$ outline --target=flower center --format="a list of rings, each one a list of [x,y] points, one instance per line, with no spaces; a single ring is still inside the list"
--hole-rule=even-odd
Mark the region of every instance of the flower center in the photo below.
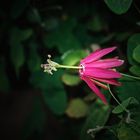
[[[85,66],[83,64],[79,64],[81,65],[79,66],[83,68],[79,69],[79,73],[82,75],[83,75],[85,70]]]

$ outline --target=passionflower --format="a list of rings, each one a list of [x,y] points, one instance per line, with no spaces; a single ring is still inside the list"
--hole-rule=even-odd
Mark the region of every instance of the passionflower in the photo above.
[[[86,82],[87,84],[98,97],[106,104],[107,104],[106,98],[105,98],[104,94],[102,94],[98,87],[98,86],[104,88],[104,89],[108,89],[108,88],[107,84],[116,85],[114,86],[119,86],[122,84],[115,79],[122,77],[121,76],[121,74],[115,70],[115,67],[121,66],[124,62],[123,60],[118,59],[118,57],[105,59],[102,59],[102,57],[111,52],[115,50],[117,48],[115,47],[110,47],[112,48],[107,48],[99,50],[97,50],[82,60],[80,62],[80,67],[82,67],[79,71],[80,78]]]
[[[52,75],[53,73],[53,71],[57,71],[58,68],[74,69],[78,69],[79,71],[80,78],[86,82],[87,84],[98,97],[106,104],[107,102],[105,97],[104,94],[102,94],[98,87],[98,86],[104,88],[104,89],[108,89],[108,88],[107,84],[116,85],[114,86],[119,86],[122,84],[115,79],[122,77],[120,76],[123,75],[116,71],[115,67],[117,67],[123,64],[125,62],[122,60],[118,59],[118,57],[111,58],[107,59],[102,59],[102,57],[116,49],[116,47],[110,47],[112,48],[107,48],[99,50],[97,50],[85,58],[81,60],[79,66],[73,66],[61,65],[51,60],[51,55],[48,55],[47,64],[41,64],[41,66],[44,70],[44,72],[46,72]]]

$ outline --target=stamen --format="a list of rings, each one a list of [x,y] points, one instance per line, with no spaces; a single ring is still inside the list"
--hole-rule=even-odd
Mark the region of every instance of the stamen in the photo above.
[[[107,85],[105,85],[105,84],[98,81],[94,79],[90,79],[99,86],[105,89],[108,89]]]
[[[43,68],[45,73],[46,71],[47,73],[52,75],[53,74],[52,71],[57,71],[57,67],[59,64],[53,61],[51,61],[50,57],[51,59],[51,55],[48,55],[47,63],[48,62],[47,64],[41,64],[41,68]]]
[[[51,57],[51,55],[49,53],[48,56],[49,60]]]
[[[52,75],[53,74],[52,71],[57,71],[57,68],[71,69],[75,69],[84,70],[84,66],[80,65],[82,66],[75,66],[61,65],[55,62],[50,59],[51,57],[50,53],[48,56],[47,63],[48,64],[41,64],[41,68],[45,69],[44,70],[44,72],[46,72]]]

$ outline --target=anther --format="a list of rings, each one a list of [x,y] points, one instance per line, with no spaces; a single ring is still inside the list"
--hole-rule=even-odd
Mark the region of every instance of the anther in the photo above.
[[[51,57],[51,55],[49,53],[48,56],[49,60]]]

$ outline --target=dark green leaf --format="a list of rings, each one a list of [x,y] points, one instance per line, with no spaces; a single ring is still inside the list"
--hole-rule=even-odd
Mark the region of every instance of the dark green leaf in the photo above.
[[[43,128],[45,123],[46,117],[45,113],[43,109],[43,106],[40,99],[38,97],[34,97],[34,100],[32,106],[32,111],[30,112],[28,117],[27,118],[23,128],[22,135],[22,140],[27,140],[28,137],[34,133],[36,133],[40,134],[40,137],[42,132],[43,132]]]
[[[121,140],[139,140],[140,139],[140,135],[138,134],[137,133],[135,130],[128,125],[126,124],[122,124],[118,130],[118,139]]]
[[[32,29],[28,29],[22,30],[16,27],[13,27],[10,33],[10,45],[13,46],[14,46],[22,42],[23,41],[24,41],[30,38],[33,33]]]
[[[50,91],[54,90],[58,91],[56,90],[63,90],[63,86],[61,80],[62,75],[62,71],[60,70],[56,72],[52,75],[50,75],[47,73],[43,72],[43,71],[40,67],[40,71],[35,71],[37,72],[32,73],[30,80],[31,84],[35,86],[33,87],[39,88],[43,90],[50,90]]]
[[[129,70],[130,70],[131,73],[135,75],[140,76],[140,66],[138,65],[134,65],[132,66],[131,66]]]
[[[37,52],[37,45],[34,43],[33,42],[30,46],[30,50],[28,63],[28,67],[31,72],[38,71],[40,70],[41,60],[41,59],[38,53]]]
[[[134,104],[132,105],[137,105],[140,103],[133,97],[129,97],[129,98],[125,100],[121,103],[123,107],[125,107],[126,108],[130,106],[128,105]],[[124,110],[119,104],[118,106],[114,108],[112,112],[116,114],[123,112]]]
[[[11,46],[11,49],[10,54],[11,60],[15,68],[16,74],[18,75],[19,74],[19,70],[22,65],[24,64],[25,60],[24,50],[22,45],[20,44],[16,44],[18,45]]]
[[[119,33],[115,34],[116,36],[116,40],[120,42],[124,41],[125,40],[129,38],[127,37],[129,37],[131,33],[129,32],[117,32]]]
[[[66,94],[64,90],[55,89],[54,91],[52,88],[52,91],[47,90],[46,93],[44,90],[43,94],[44,100],[46,104],[53,112],[54,113],[58,115],[60,115],[64,114],[67,106],[67,98]]]
[[[48,18],[50,19],[46,19],[43,24],[45,25],[43,25],[46,30],[49,31],[56,29],[58,26],[59,28],[59,23],[60,25],[59,20],[60,19],[54,18]]]
[[[92,36],[88,33],[88,29],[86,25],[84,24],[78,24],[75,29],[75,34],[77,38],[80,42],[82,45],[83,46],[87,46],[91,44],[92,42],[93,44],[93,36]]]
[[[139,97],[140,90],[139,86],[140,88],[140,81],[138,80],[134,80],[130,78],[122,78],[123,79],[120,79],[121,84],[122,82],[122,86],[116,87],[115,88],[118,93],[119,94],[117,94],[122,101],[128,98],[133,96],[135,98],[139,101],[140,101],[140,95]]]
[[[70,49],[74,48],[75,49],[79,49],[81,46],[80,42],[79,42],[75,36],[70,32],[66,32],[56,31],[57,32],[53,32],[47,35],[45,39],[44,37],[44,41],[47,43],[45,43],[47,47],[48,46],[50,48],[52,48],[57,47],[60,52],[63,53]]]
[[[13,46],[14,46],[20,43],[21,41],[21,36],[20,38],[21,30],[19,28],[15,27],[14,26],[11,30],[10,35],[10,45]]]
[[[86,121],[82,129],[81,134],[81,140],[90,140],[94,139],[89,135],[91,134],[87,134],[87,132],[89,129],[93,129],[97,127],[98,126],[102,126],[100,127],[104,126],[109,116],[110,112],[109,106],[105,105],[104,104],[100,102],[98,102],[94,103],[91,107],[91,110],[88,112],[90,112]],[[95,133],[97,132],[92,132]]]
[[[20,37],[22,42],[23,41],[24,41],[30,38],[33,33],[33,30],[31,29],[25,29],[20,31],[22,32],[18,35],[22,36]]]
[[[104,0],[107,5],[111,11],[112,10],[114,13],[118,14],[122,14],[127,12],[131,5],[132,4],[132,0]]]
[[[60,115],[64,113],[67,105],[67,97],[63,86],[61,80],[62,73],[60,70],[53,75],[48,75],[48,74],[41,71],[35,72],[33,73],[31,78],[30,81],[36,88],[38,88],[42,89],[43,93],[43,95],[46,105],[50,106],[49,107],[55,114]]]
[[[135,34],[129,38],[127,45],[127,57],[130,64],[133,65],[137,64],[137,63],[133,58],[133,52],[136,47],[140,45],[140,34],[138,33],[136,34]]]
[[[36,8],[32,8],[32,10],[31,8],[27,16],[29,21],[35,23],[40,23],[41,25],[41,17],[37,9]]]
[[[88,28],[89,29],[96,32],[100,32],[101,30],[105,29],[106,25],[103,19],[98,15],[97,15],[94,17],[89,21],[87,26]]]
[[[60,26],[60,30],[66,32],[73,31],[74,27],[75,28],[77,24],[77,19],[73,17],[66,17],[66,19],[62,20],[62,22]]]
[[[140,45],[139,45],[134,49],[133,53],[133,57],[136,61],[140,63]]]
[[[67,20],[61,23],[61,24],[56,30],[52,31],[45,36],[44,36],[43,40],[45,45],[46,45],[46,47],[52,48],[57,47],[60,52],[63,53],[68,50],[72,48],[77,49],[81,47],[81,43],[79,41],[73,33],[73,28],[74,28],[76,23],[75,19],[70,19],[68,20]]]

